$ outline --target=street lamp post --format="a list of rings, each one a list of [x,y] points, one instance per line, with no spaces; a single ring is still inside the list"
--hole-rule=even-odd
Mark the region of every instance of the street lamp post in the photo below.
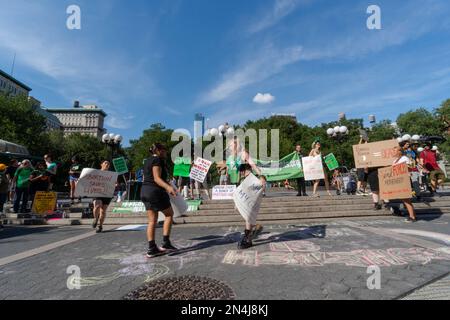
[[[327,131],[327,135],[332,139],[339,143],[340,147],[339,146],[339,151],[342,163],[342,166],[345,166],[345,163],[342,151],[342,145],[346,138],[347,138],[349,131],[347,127],[345,126],[337,126],[334,128],[329,128]]]
[[[115,148],[119,147],[122,141],[123,141],[123,137],[121,135],[117,135],[113,133],[109,133],[111,134],[104,134],[102,138],[102,142],[111,148],[111,153],[110,162],[111,160],[111,163],[114,158],[114,152]]]

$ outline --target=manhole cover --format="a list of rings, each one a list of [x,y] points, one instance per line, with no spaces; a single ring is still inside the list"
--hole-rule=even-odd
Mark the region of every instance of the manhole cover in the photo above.
[[[158,280],[144,285],[128,294],[124,298],[124,300],[233,300],[235,297],[233,290],[229,286],[222,282],[214,279],[194,276],[184,276],[180,277],[175,277]]]

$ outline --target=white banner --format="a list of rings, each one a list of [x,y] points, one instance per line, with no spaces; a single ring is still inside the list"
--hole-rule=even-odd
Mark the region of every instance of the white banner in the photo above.
[[[233,196],[236,189],[236,185],[217,185],[219,186],[214,186],[212,190],[212,199],[215,200],[234,200]]]
[[[306,157],[302,158],[303,168],[305,179],[305,181],[309,181],[318,180],[324,179],[325,175],[324,173],[322,161],[322,157],[321,156],[318,156],[314,157]]]
[[[191,170],[190,177],[191,178],[201,183],[203,183],[212,164],[212,162],[208,160],[200,158],[197,158],[194,163]]]
[[[257,216],[259,212],[263,194],[263,186],[260,180],[251,173],[241,184],[234,193],[234,201],[237,209],[246,222],[252,225],[256,225]]]
[[[75,197],[104,198],[113,198],[116,184],[118,176],[117,172],[108,171],[104,171],[95,169],[85,168],[82,172],[78,181],[76,185]]]

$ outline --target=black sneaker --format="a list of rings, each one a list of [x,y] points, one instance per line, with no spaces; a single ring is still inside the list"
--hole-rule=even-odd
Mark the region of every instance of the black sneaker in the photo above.
[[[257,224],[253,230],[252,235],[252,239],[256,239],[262,232],[264,228],[263,227],[263,226],[258,224],[258,226]]]
[[[152,258],[164,255],[166,252],[161,250],[156,246],[152,248],[150,248],[148,249],[147,254],[146,253],[147,258]]]
[[[171,252],[176,251],[179,249],[175,247],[171,244],[171,242],[169,241],[167,242],[166,242],[162,245],[161,249],[165,252]]]
[[[409,223],[413,223],[417,222],[417,219],[414,219],[410,217],[409,216],[406,220],[405,218],[405,222]]]
[[[102,226],[98,226],[97,231],[96,229],[96,233],[101,233],[103,230]]]
[[[93,229],[96,229],[98,223],[99,222],[94,220],[94,221],[92,225]]]
[[[238,249],[240,250],[244,250],[249,248],[252,247],[252,243],[251,239],[248,238],[250,237],[244,236],[243,237],[239,243],[238,244]]]
[[[374,204],[374,206],[373,210],[377,211],[382,209],[382,206],[379,204]]]

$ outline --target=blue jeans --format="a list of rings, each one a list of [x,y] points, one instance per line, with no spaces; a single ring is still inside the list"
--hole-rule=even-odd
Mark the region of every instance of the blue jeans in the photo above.
[[[20,208],[20,213],[25,213],[27,208],[29,193],[29,188],[18,188],[17,186],[16,191],[16,198],[14,204],[14,211],[15,213],[19,213],[19,206]],[[21,202],[22,199],[22,204]]]

